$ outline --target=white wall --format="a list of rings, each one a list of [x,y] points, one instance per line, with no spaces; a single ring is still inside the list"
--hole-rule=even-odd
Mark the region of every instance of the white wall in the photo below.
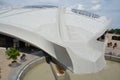
[[[29,42],[44,50],[49,54],[58,60],[58,61],[66,66],[75,73],[91,73],[96,72],[100,70],[105,66],[104,55],[103,56],[104,51],[104,47],[103,43],[99,43],[99,42],[95,40],[105,31],[109,21],[108,20],[104,18],[104,21],[106,22],[101,22],[102,20],[102,18],[97,20],[83,16],[73,13],[66,13],[65,9],[52,8],[50,9],[32,9],[28,8],[30,9],[15,9],[9,12],[0,15],[0,32],[2,32],[19,38]]]

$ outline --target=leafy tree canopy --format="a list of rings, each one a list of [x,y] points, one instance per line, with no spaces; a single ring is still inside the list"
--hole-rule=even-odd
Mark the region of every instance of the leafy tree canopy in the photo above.
[[[6,51],[6,55],[8,55],[9,59],[13,59],[14,61],[18,58],[16,57],[20,55],[20,54],[18,50],[14,48],[11,48]]]
[[[109,33],[120,34],[120,29],[112,29],[107,32]]]

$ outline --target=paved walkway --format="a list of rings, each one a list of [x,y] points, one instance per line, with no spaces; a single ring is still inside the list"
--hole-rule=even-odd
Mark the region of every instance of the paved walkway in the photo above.
[[[86,74],[80,75],[72,74],[72,73],[68,71],[68,73],[66,73],[65,78],[65,80],[120,80],[120,75],[119,77],[120,71],[120,63],[115,62],[111,61],[107,61],[107,65],[106,68],[99,72],[95,74]],[[21,65],[17,67],[9,67],[8,64],[11,63],[11,60],[7,60],[7,56],[5,54],[5,50],[6,52],[5,48],[0,48],[0,64],[1,72],[0,76],[1,74],[1,78],[0,80],[15,80],[15,77],[18,73],[20,69],[28,63],[35,59],[43,55],[39,55],[38,57],[38,53],[34,53],[34,55],[32,54],[26,54],[27,58],[26,56],[27,60],[26,61],[21,63],[20,60],[20,59],[19,57],[17,61],[21,64]],[[41,67],[41,63],[39,68],[43,70],[44,72],[44,69],[47,70],[45,69],[49,70],[46,68],[43,67],[48,65],[46,64],[45,64],[42,66]],[[34,79],[38,80],[39,78],[31,76]],[[50,71],[45,71],[48,73],[44,73],[44,74],[48,74],[49,72]],[[39,74],[38,72],[39,76],[40,74],[41,73],[41,76],[43,76],[43,74],[41,72]],[[23,54],[22,52],[21,55]],[[35,69],[38,70],[40,69]]]
[[[107,63],[106,67],[102,70],[100,72],[88,74],[75,74],[71,72],[68,70],[65,72],[64,78],[61,78],[63,77],[56,79],[59,80],[120,80],[120,63],[111,61],[106,61]],[[55,80],[53,74],[52,76],[52,72],[49,72],[52,70],[48,67],[50,67],[48,64],[44,63],[43,64],[39,64],[33,68],[31,69],[30,70],[25,76],[23,80]]]
[[[42,63],[37,65],[28,71],[28,73],[26,73],[23,79],[24,80],[55,80],[54,76],[49,64],[48,64],[44,62]]]
[[[7,56],[5,54],[5,49],[4,48],[0,48],[0,61],[1,75],[1,79],[0,80],[8,80],[8,75],[11,69],[12,68],[7,65],[11,62],[11,60],[7,60]]]
[[[74,74],[69,71],[67,71],[68,75],[67,74],[65,80],[120,80],[120,63],[112,61],[106,61],[107,63],[106,67],[101,71],[96,73],[88,74],[80,74],[82,75],[78,74]]]
[[[5,50],[6,52],[5,48],[1,48],[0,46],[0,61],[1,75],[0,73],[1,77],[0,80],[14,80],[15,76],[11,76],[13,77],[10,76],[16,74],[17,76],[17,73],[21,67],[25,66],[26,64],[35,59],[40,57],[41,56],[43,55],[35,56],[39,54],[38,53],[34,53],[34,55],[32,54],[26,54],[26,59],[28,59],[24,62],[20,62],[20,57],[18,57],[18,60],[17,60],[20,65],[16,67],[11,67],[7,66],[11,63],[11,60],[8,60],[6,55],[5,54]],[[22,52],[20,56],[23,54]],[[19,69],[18,70],[18,68],[19,68]]]

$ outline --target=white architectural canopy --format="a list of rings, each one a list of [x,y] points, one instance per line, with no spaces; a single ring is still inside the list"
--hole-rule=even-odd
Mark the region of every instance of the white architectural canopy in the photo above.
[[[104,51],[105,47],[103,42],[101,42],[97,41],[97,38],[103,34],[107,28],[108,25],[110,21],[105,17],[103,16],[99,16],[95,14],[80,10],[73,9],[69,10],[65,9],[66,8],[48,7],[35,7],[31,7],[13,8],[0,9],[0,32],[3,33],[19,38],[32,44],[42,49],[57,60],[64,65],[69,69],[75,73],[93,73],[102,70],[105,65],[104,55]]]

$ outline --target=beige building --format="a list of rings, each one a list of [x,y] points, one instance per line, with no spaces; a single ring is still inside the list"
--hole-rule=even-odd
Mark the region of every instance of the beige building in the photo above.
[[[106,52],[104,53],[112,53],[114,55],[119,56],[120,54],[120,35],[108,33],[105,35],[105,39],[107,43]]]
[[[108,33],[105,35],[105,39],[107,40],[108,44],[108,46],[110,42],[111,44],[111,45],[107,47],[112,47],[112,49],[115,45],[115,42],[117,44],[115,48],[118,49],[120,49],[120,35]]]

